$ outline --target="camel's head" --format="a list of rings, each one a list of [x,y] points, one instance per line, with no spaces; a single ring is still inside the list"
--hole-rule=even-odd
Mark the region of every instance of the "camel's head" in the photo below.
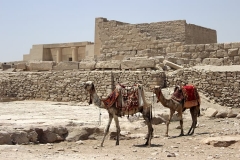
[[[161,87],[162,86],[155,86],[154,88],[154,92],[157,98],[158,99],[159,99],[162,94]],[[158,102],[160,100],[156,101]]]
[[[82,87],[83,85],[84,89],[90,93],[90,96],[88,97],[90,97],[89,104],[92,104],[92,96],[91,96],[93,93],[93,92],[95,89],[94,85],[92,81],[86,81],[88,82],[83,82]]]
[[[84,82],[83,85],[84,89],[87,91],[91,91],[95,89],[94,85],[92,81],[86,81],[88,82]]]
[[[137,85],[136,83],[136,85],[138,89],[138,90],[143,91],[143,84],[138,83]]]

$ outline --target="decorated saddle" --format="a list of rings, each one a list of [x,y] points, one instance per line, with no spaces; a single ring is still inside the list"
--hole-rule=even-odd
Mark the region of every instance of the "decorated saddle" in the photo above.
[[[136,86],[126,87],[122,85],[120,87],[116,87],[116,89],[110,94],[109,94],[107,98],[103,99],[102,100],[104,104],[106,109],[109,109],[116,101],[116,108],[117,108],[123,112],[128,111],[136,110],[139,106],[139,99],[138,90]]]
[[[190,108],[198,105],[199,102],[200,104],[200,99],[199,95],[195,86],[191,85],[186,85],[181,87],[179,86],[175,87],[174,92],[171,97],[172,99],[177,101],[181,103],[183,103],[185,109],[186,108]]]

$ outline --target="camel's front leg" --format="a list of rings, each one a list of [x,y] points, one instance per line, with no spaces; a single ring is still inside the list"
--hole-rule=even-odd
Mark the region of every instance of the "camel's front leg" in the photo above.
[[[175,111],[170,109],[170,112],[169,117],[167,123],[166,121],[167,129],[165,135],[167,138],[168,136],[169,125],[172,117]]]
[[[151,145],[151,141],[153,134],[153,129],[150,117],[144,117],[145,120],[147,124],[148,128],[147,140],[145,144],[146,146],[147,144],[149,148]]]
[[[105,130],[104,136],[102,140],[101,147],[103,147],[103,145],[105,138],[109,131],[110,126],[113,118],[112,114],[109,114],[109,120]]]
[[[117,132],[116,145],[119,145],[120,129],[119,120],[118,121],[118,116],[114,115],[114,118]]]

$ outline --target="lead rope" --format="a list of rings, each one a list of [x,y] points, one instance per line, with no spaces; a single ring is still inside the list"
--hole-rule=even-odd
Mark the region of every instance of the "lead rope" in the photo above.
[[[99,108],[99,119],[98,126],[102,125],[101,124],[101,114],[102,116],[101,112],[101,108]]]

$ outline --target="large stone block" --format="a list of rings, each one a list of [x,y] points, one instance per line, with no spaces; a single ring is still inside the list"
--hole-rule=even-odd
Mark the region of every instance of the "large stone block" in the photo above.
[[[231,43],[224,43],[224,49],[230,49],[231,47]]]
[[[135,61],[136,68],[154,68],[155,67],[155,63],[154,59],[139,59]]]
[[[79,65],[79,69],[90,70],[94,70],[95,68],[96,62],[94,61],[82,61],[84,62],[80,62]]]
[[[191,58],[191,53],[187,52],[183,52],[182,54],[182,58]]]
[[[16,65],[16,69],[19,69],[26,70],[27,66],[26,68],[26,63],[20,63]]]
[[[240,65],[240,56],[234,56],[233,64],[236,65]]]
[[[223,59],[222,58],[218,59],[220,58],[207,58],[203,59],[202,63],[208,65],[220,66],[223,65]]]
[[[79,69],[79,62],[61,62],[56,65],[58,66],[54,66],[53,69],[56,70],[68,70]]]
[[[219,50],[217,50],[216,57],[218,58],[222,58],[227,56],[227,52],[225,50],[221,49]]]
[[[97,61],[95,68],[98,69],[120,69],[120,61],[99,61],[98,63]]]
[[[0,145],[6,144],[11,145],[12,143],[10,135],[11,134],[5,131],[0,131]]]
[[[214,51],[218,50],[218,46],[215,44],[205,44],[205,50],[208,51]]]
[[[238,54],[238,49],[236,48],[234,49],[228,49],[228,56],[231,56],[229,57],[233,56],[237,56]]]
[[[210,57],[210,53],[206,51],[202,51],[204,52],[200,52],[198,55],[198,58],[209,58]]]
[[[51,61],[44,61],[40,62],[30,62],[29,65],[29,69],[31,70],[46,71],[52,70],[53,66],[54,63]]]
[[[27,136],[28,136],[26,132],[22,131],[18,131],[20,132],[15,132],[11,134],[11,137],[13,144],[28,144],[29,142],[29,140]]]
[[[123,60],[121,63],[121,69],[135,69],[135,60]]]
[[[4,70],[6,70],[13,67],[11,66],[13,65],[3,63],[1,68]]]
[[[234,42],[236,43],[232,43],[232,48],[240,48],[240,42]]]

